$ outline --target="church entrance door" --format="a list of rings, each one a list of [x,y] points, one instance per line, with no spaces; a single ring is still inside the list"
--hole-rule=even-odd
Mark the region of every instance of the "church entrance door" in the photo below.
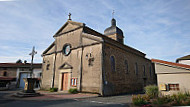
[[[62,85],[61,90],[64,90],[62,91],[67,90],[68,90],[68,73],[62,73]]]

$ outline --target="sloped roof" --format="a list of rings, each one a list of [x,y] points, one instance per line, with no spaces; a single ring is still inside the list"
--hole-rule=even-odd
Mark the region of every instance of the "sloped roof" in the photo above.
[[[125,37],[123,35],[123,31],[119,28],[116,26],[116,20],[113,18],[111,21],[111,26],[107,28],[104,30],[104,34],[107,35],[117,34],[123,37]]]
[[[0,80],[6,80],[7,81],[16,80],[16,77],[8,77],[0,76]]]
[[[55,46],[55,41],[42,53],[42,55],[46,53],[54,46]]]
[[[172,66],[184,68],[190,69],[190,65],[188,65],[177,63],[165,61],[156,59],[151,59],[152,62],[159,63]]]
[[[56,37],[60,35],[58,35],[70,22],[70,24],[80,26],[78,27],[82,27],[86,25],[83,23],[73,21],[69,20],[55,33],[56,34],[52,37]],[[74,28],[73,30],[75,30]]]
[[[124,44],[119,43],[119,42],[104,35],[86,26],[84,26],[83,31],[83,32],[97,36],[101,37],[105,40],[107,40],[105,42],[109,41],[116,45],[119,45],[120,47],[123,46],[123,50],[125,48],[129,48],[134,51],[137,52],[137,53],[142,55],[143,56],[147,55],[146,54],[134,48]]]
[[[4,67],[8,68],[8,67],[12,68],[25,67],[29,67],[32,65],[29,63],[24,64],[26,63],[0,63],[0,67]],[[40,63],[35,63],[34,62],[33,67],[37,68],[41,68],[42,64]]]
[[[68,20],[56,33],[53,37],[56,37],[61,35],[63,34],[58,34],[70,23],[73,25],[77,25],[78,27],[78,28],[70,30],[71,31],[64,32],[66,33],[76,30],[79,28],[83,28],[83,32],[97,36],[101,37],[106,41],[104,42],[108,42],[108,41],[116,45],[118,45],[118,46],[123,48],[124,49],[130,48],[128,49],[132,50],[132,52],[136,54],[145,57],[143,56],[147,55],[142,52],[136,49],[131,47],[124,44],[119,43],[119,42],[108,37],[88,27],[83,23],[71,21],[72,20]],[[44,51],[42,55],[44,54],[54,46],[54,43],[52,44]]]
[[[190,60],[190,55],[186,55],[186,56],[181,57],[176,60],[177,63],[179,60]]]

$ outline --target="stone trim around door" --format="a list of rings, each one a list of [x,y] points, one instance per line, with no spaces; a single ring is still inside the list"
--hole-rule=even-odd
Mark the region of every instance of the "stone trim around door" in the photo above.
[[[67,83],[68,81],[67,86],[67,90],[71,89],[70,88],[70,84],[71,80],[70,82],[71,78],[71,69],[60,69],[59,80],[58,90],[60,91],[64,91],[66,90],[62,90],[62,83],[63,85],[62,81],[63,83],[62,77],[63,73],[68,73],[67,76],[68,76]]]

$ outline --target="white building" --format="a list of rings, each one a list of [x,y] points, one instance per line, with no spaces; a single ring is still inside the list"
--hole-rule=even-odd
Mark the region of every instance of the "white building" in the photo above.
[[[183,64],[171,62],[156,59],[152,59],[152,61],[155,65],[155,71],[157,75],[157,83],[159,87],[159,90],[162,94],[167,95],[175,94],[181,92],[190,92],[190,65]]]
[[[182,57],[177,59],[176,62],[178,63],[190,65],[190,55],[186,55],[188,56],[184,56]]]

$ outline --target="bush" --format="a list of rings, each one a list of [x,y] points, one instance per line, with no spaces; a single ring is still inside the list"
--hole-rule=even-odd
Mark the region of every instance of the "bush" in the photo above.
[[[50,90],[48,91],[53,92],[57,92],[58,90],[58,88],[50,88]]]
[[[147,95],[151,98],[157,98],[159,93],[158,88],[156,85],[150,85],[145,87],[145,91],[146,95]]]
[[[188,98],[189,97],[188,94],[184,93],[185,94],[181,93],[177,93],[179,94],[173,94],[171,97],[172,101],[173,99],[172,105],[176,106],[180,106],[187,105],[185,103],[189,104],[188,103],[188,101],[186,101]]]
[[[168,96],[161,96],[163,97],[159,97],[153,101],[153,104],[159,105],[166,104],[172,101],[170,97]]]
[[[78,91],[76,88],[70,88],[69,91],[69,93],[75,94],[79,92]]]
[[[184,94],[189,97],[190,97],[190,92],[189,91],[185,91],[185,93]]]
[[[149,103],[143,98],[147,98],[143,96],[145,95],[133,95],[132,97],[132,101],[134,105],[139,106],[145,105]]]

